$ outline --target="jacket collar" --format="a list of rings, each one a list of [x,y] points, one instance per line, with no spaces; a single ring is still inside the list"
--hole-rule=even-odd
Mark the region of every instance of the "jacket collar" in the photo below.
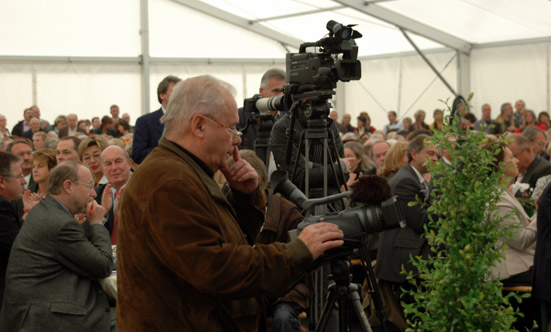
[[[168,140],[164,137],[162,137],[159,142],[159,146],[168,150],[174,153],[179,157],[189,164],[196,173],[200,179],[200,180],[205,186],[211,197],[228,205],[235,216],[233,208],[224,195],[218,185],[213,178],[208,175],[202,167],[198,165],[196,161],[187,153],[175,143]]]

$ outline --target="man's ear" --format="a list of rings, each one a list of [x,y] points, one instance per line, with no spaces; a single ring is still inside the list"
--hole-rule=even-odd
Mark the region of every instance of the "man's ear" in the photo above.
[[[74,183],[70,180],[65,180],[63,183],[62,187],[64,192],[66,192],[68,194],[72,194]]]
[[[205,119],[201,116],[197,114],[192,117],[190,124],[191,132],[196,136],[200,137],[204,137],[204,129]]]
[[[5,176],[0,176],[0,187],[1,189],[5,189],[6,187],[6,185],[5,185],[7,181]]]

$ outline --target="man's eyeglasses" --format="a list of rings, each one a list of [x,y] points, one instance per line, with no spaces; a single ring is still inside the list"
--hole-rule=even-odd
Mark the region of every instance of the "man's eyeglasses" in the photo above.
[[[18,179],[20,180],[25,178],[26,177],[22,174],[21,174],[18,176],[11,174],[4,174],[0,175],[1,176],[8,178],[7,177]]]
[[[238,141],[239,139],[243,134],[243,133],[234,128],[231,128],[221,123],[215,119],[209,116],[203,115],[207,118],[215,122],[219,125],[225,128],[233,135],[234,135],[233,138],[234,141]]]
[[[94,185],[93,183],[85,184],[86,183],[73,182],[78,185],[83,185],[87,187],[90,191],[94,189]]]

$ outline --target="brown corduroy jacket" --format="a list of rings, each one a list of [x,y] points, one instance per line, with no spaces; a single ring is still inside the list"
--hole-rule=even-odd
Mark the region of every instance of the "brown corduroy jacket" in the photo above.
[[[117,264],[118,268],[117,331],[122,332],[151,331],[258,331],[263,305],[262,297],[274,295],[283,292],[313,259],[303,242],[296,240],[287,244],[277,243],[252,247],[247,242],[237,222],[231,196],[227,200],[213,179],[185,152],[175,144],[163,138],[158,146],[139,167],[129,182],[122,198],[118,228]],[[243,199],[249,196],[241,194],[238,198]]]

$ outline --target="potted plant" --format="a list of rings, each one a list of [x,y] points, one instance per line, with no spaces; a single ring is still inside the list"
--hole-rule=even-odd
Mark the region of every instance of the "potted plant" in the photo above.
[[[495,212],[497,202],[504,187],[499,180],[503,171],[491,172],[491,165],[495,160],[496,151],[489,151],[482,146],[489,140],[482,131],[476,133],[461,126],[461,121],[454,121],[441,131],[435,131],[434,136],[430,138],[436,146],[450,152],[451,166],[441,161],[428,167],[434,182],[431,205],[428,210],[438,218],[430,218],[430,223],[425,228],[425,234],[431,247],[432,254],[429,258],[411,257],[417,272],[410,272],[407,277],[415,286],[410,290],[403,293],[413,299],[413,303],[402,302],[410,331],[510,331],[518,313],[510,304],[512,297],[519,301],[519,296],[513,293],[503,295],[501,282],[489,280],[490,269],[495,265],[497,261],[504,258],[504,240],[512,235],[512,230],[500,226],[502,219]],[[453,136],[456,141],[448,139]]]

